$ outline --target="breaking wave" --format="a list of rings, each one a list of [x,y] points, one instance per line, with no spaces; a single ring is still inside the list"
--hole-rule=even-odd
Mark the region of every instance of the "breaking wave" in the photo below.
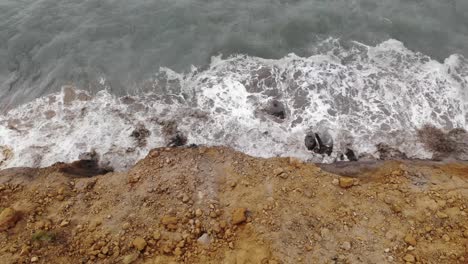
[[[2,168],[20,166],[43,167],[59,161],[68,162],[76,160],[81,153],[95,150],[100,156],[100,162],[120,170],[127,169],[154,147],[167,146],[176,134],[187,139],[187,144],[226,145],[251,155],[263,157],[288,156],[319,162],[332,162],[340,159],[347,149],[352,149],[357,156],[378,156],[377,144],[384,143],[403,152],[410,158],[430,158],[432,154],[417,140],[416,129],[427,123],[446,129],[459,128],[468,129],[468,63],[462,55],[452,55],[441,64],[425,55],[408,50],[400,41],[388,40],[374,47],[355,42],[342,45],[338,40],[330,39],[317,46],[313,56],[301,57],[292,54],[277,60],[238,55],[227,58],[213,57],[209,66],[203,69],[193,68],[190,72],[182,74],[163,67],[152,80],[148,80],[140,93],[133,96],[118,97],[108,92],[106,78],[101,79],[102,90],[92,95],[69,86],[63,88],[62,92],[49,95],[13,109],[0,117],[0,164]],[[311,152],[304,145],[304,136],[311,132],[329,136],[333,141],[333,150],[330,155]]]

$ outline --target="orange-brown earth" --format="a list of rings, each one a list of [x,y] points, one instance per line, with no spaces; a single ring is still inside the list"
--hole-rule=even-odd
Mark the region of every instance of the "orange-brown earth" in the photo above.
[[[224,147],[209,148],[157,148],[127,172],[85,177],[73,174],[73,170],[63,170],[63,164],[41,169],[8,169],[0,172],[0,263],[247,263],[468,263],[468,164],[415,161],[390,161],[371,163],[354,163],[318,166],[286,158],[261,159],[248,156]]]

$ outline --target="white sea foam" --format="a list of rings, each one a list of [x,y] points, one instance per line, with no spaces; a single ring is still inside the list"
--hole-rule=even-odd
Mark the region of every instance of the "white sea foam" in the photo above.
[[[66,88],[60,93],[42,97],[12,110],[0,118],[0,147],[11,150],[11,154],[0,164],[1,168],[20,166],[43,167],[59,161],[69,162],[77,159],[79,154],[94,149],[100,154],[102,163],[108,164],[119,170],[124,170],[146,155],[150,149],[167,144],[163,131],[163,123],[177,122],[178,130],[188,137],[188,143],[211,145],[226,145],[255,156],[265,157],[280,156],[292,156],[307,160],[331,162],[337,159],[347,147],[360,154],[376,155],[376,144],[383,142],[399,149],[412,158],[427,158],[431,156],[416,139],[414,130],[427,122],[446,129],[457,127],[468,129],[468,64],[462,56],[452,54],[443,64],[407,49],[399,41],[389,40],[374,47],[356,43],[345,48],[336,40],[330,39],[317,48],[316,55],[304,59],[293,54],[277,60],[238,55],[227,58],[214,57],[209,67],[202,70],[194,68],[189,73],[181,74],[163,68],[151,82],[153,90],[138,95],[119,98],[103,90],[91,97],[82,91]],[[304,145],[305,132],[310,131],[328,131],[336,143],[330,156],[311,153]],[[282,120],[261,111],[273,97],[286,105],[286,118]],[[140,124],[150,131],[145,145],[139,144],[131,134]],[[105,86],[106,82],[103,77],[99,82]]]

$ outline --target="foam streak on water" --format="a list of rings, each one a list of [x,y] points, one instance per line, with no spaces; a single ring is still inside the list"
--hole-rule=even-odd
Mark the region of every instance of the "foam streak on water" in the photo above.
[[[358,155],[365,154],[376,155],[376,144],[383,142],[398,148],[412,158],[427,158],[431,156],[415,139],[415,129],[427,123],[448,129],[458,127],[468,129],[468,64],[462,56],[452,55],[442,64],[424,55],[407,50],[399,41],[389,40],[371,48],[357,42],[345,48],[340,46],[338,41],[330,39],[317,48],[317,55],[305,58],[291,54],[277,61],[240,55],[224,59],[215,56],[207,69],[194,69],[187,74],[180,74],[163,68],[151,82],[151,92],[142,93],[138,96],[118,98],[103,90],[92,96],[77,90],[64,89],[61,93],[46,96],[12,110],[0,119],[0,145],[12,151],[10,155],[3,154],[2,168],[17,166],[47,166],[59,161],[69,162],[77,159],[79,154],[95,149],[103,162],[123,171],[145,156],[151,148],[163,146],[167,143],[162,125],[176,121],[178,130],[188,136],[188,143],[212,145],[226,145],[255,156],[293,156],[307,160],[333,162],[347,148],[353,149]],[[326,130],[333,138],[335,145],[331,156],[312,154],[304,145],[304,134],[310,130],[322,133]],[[281,101],[286,107],[286,118],[281,120],[262,111],[272,98]],[[151,132],[143,145],[130,136],[137,126],[143,126]]]

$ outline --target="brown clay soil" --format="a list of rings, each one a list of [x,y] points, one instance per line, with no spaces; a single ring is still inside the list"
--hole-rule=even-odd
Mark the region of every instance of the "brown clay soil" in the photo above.
[[[394,161],[324,165],[306,164],[295,159],[281,158],[262,159],[251,157],[224,147],[207,148],[157,148],[128,172],[85,177],[83,173],[75,175],[61,164],[41,169],[8,169],[0,172],[0,263],[237,263],[468,263],[468,164],[460,162],[446,163],[423,161]]]

